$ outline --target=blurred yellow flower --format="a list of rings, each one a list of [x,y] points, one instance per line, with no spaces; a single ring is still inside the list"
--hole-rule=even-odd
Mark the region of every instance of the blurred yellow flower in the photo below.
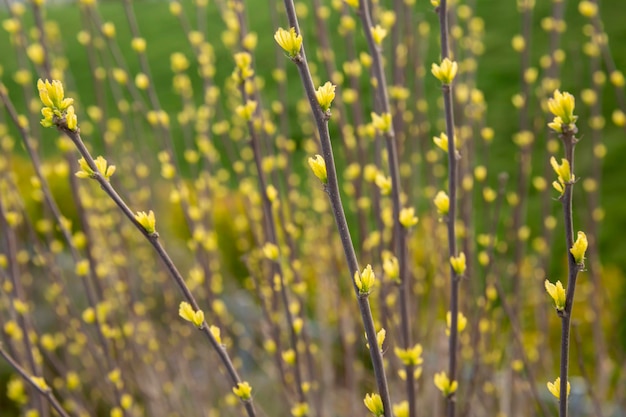
[[[379,115],[373,112],[371,114],[373,127],[379,131],[384,133],[386,132],[390,132],[392,127],[392,119],[390,113],[383,113]]]
[[[444,216],[448,214],[449,210],[450,203],[448,195],[443,191],[439,191],[436,195],[434,199],[434,203],[436,207],[439,214]]]
[[[233,393],[239,398],[244,401],[248,400],[251,398],[251,394],[252,388],[248,382],[244,381],[245,382],[239,382],[236,387],[233,388]]]
[[[364,397],[364,403],[368,410],[372,413],[377,417],[384,416],[384,409],[383,405],[382,400],[379,394],[368,394]]]
[[[406,228],[410,228],[418,223],[418,218],[415,214],[415,210],[412,206],[408,208],[404,208],[400,211],[399,218],[400,224]]]
[[[467,324],[467,318],[462,312],[458,312],[457,315],[457,332],[460,333],[466,328]],[[450,311],[448,311],[446,315],[446,325],[447,323],[446,331],[446,335],[450,336],[451,323],[452,319],[452,315]]]
[[[441,372],[434,375],[434,382],[435,386],[439,389],[444,396],[447,397],[453,394],[457,390],[458,386],[457,381],[450,381],[449,377],[448,377],[446,372]]]
[[[561,380],[558,376],[554,382],[547,382],[547,387],[548,389],[552,394],[555,398],[560,399],[560,390]],[[569,381],[567,383],[567,396],[569,396],[571,388]]]
[[[388,31],[379,25],[375,25],[377,26],[371,28],[372,38],[373,36],[374,41],[377,45],[381,45],[381,44],[383,40],[386,36]]]
[[[394,348],[394,353],[400,360],[404,365],[410,366],[421,365],[423,362],[422,354],[423,350],[422,346],[420,344],[416,344],[411,348],[404,349],[397,347]]]
[[[465,255],[462,251],[457,257],[452,256],[451,258],[450,256],[450,262],[451,264],[453,269],[457,275],[463,275],[466,269],[466,259]]]

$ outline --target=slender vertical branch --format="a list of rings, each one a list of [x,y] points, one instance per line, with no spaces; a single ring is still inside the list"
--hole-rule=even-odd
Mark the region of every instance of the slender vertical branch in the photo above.
[[[304,46],[297,55],[292,58],[297,67],[318,130],[323,156],[327,170],[327,182],[325,189],[328,195],[348,266],[351,278],[359,271],[358,261],[351,237],[341,199],[330,136],[328,126],[329,114],[323,111],[318,103],[312,78],[306,58]],[[370,355],[372,362],[379,395],[382,401],[386,417],[393,417],[390,396],[381,351],[378,347],[375,328],[368,297],[360,295],[354,280],[353,285],[357,298],[369,346]],[[300,35],[300,31],[293,0],[284,0],[289,26],[294,28],[296,33]]]
[[[448,139],[448,183],[449,209],[447,217],[447,230],[449,253],[450,258],[457,256],[456,233],[455,224],[456,220],[457,198],[457,153],[455,147],[454,117],[453,110],[452,87],[451,83],[442,83],[442,90],[444,105],[446,132]],[[457,367],[458,333],[459,289],[460,275],[456,272],[454,267],[450,264],[450,274],[451,278],[450,289],[450,310],[451,318],[450,323],[448,377],[452,381],[456,381]],[[439,16],[440,32],[441,56],[442,60],[450,57],[448,34],[448,19],[447,0],[442,0],[437,10]],[[455,417],[455,393],[446,396],[446,416]]]
[[[253,151],[256,170],[262,204],[264,220],[265,237],[269,243],[276,245],[278,248],[278,240],[275,220],[271,202],[268,196],[267,187],[267,182],[263,170],[262,157],[260,145],[260,139],[251,117],[247,122],[250,139],[250,145]],[[294,370],[296,382],[296,390],[299,403],[306,403],[307,401],[303,388],[304,381],[302,376],[301,367],[301,357],[298,347],[298,337],[294,325],[294,317],[290,310],[290,304],[282,268],[279,256],[278,260],[273,261],[273,270],[277,275],[280,282],[280,294],[282,301],[287,322],[289,337],[292,348],[294,352]],[[240,89],[244,103],[248,101],[249,97],[244,88],[243,84]]]
[[[392,199],[394,252],[398,259],[400,284],[399,285],[402,346],[405,350],[411,348],[411,333],[409,299],[410,277],[408,273],[407,255],[407,230],[400,222],[401,200],[402,187],[400,177],[396,126],[399,118],[392,117],[392,127],[383,134],[387,151],[389,170],[392,183],[391,198]],[[391,114],[391,109],[381,51],[381,47],[376,43],[372,32],[373,24],[370,10],[369,1],[361,0],[359,4],[359,11],[367,44],[373,59],[372,72],[376,82],[376,95],[373,100],[379,104],[381,112],[385,114]],[[416,404],[414,369],[414,365],[405,365],[406,381],[406,393],[409,406],[409,417],[415,417],[417,413]],[[394,29],[394,38],[398,37],[398,32]]]
[[[568,265],[568,280],[565,305],[564,310],[560,313],[561,321],[560,382],[559,417],[566,417],[568,412],[568,397],[567,393],[568,381],[569,356],[570,336],[571,318],[573,306],[575,286],[578,273],[581,267],[576,261],[573,254],[569,250],[574,245],[572,202],[574,182],[570,182],[565,185],[564,193],[561,200],[564,218],[565,238],[567,251]],[[574,132],[567,131],[562,134],[565,151],[565,156],[570,165],[570,173],[573,179],[574,165],[574,148],[576,141],[574,136]]]
[[[587,249],[587,238],[583,232],[579,232],[576,242],[574,242],[572,205],[573,187],[575,183],[574,168],[574,148],[578,140],[575,136],[577,129],[575,123],[578,117],[574,115],[575,99],[570,93],[555,90],[554,97],[548,100],[548,108],[555,116],[552,122],[547,125],[557,132],[564,145],[564,157],[559,164],[553,156],[550,162],[558,177],[558,182],[553,183],[554,187],[562,193],[560,199],[562,204],[568,265],[568,276],[567,287],[565,291],[560,281],[556,285],[546,282],[546,289],[555,302],[557,313],[561,319],[560,376],[560,383],[558,388],[551,388],[553,394],[559,398],[559,417],[566,417],[568,408],[568,377],[570,334],[570,328],[577,275],[584,266],[584,256]]]

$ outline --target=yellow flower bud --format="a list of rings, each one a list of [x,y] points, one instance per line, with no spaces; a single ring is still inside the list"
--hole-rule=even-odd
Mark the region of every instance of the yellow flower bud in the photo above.
[[[274,39],[284,51],[288,54],[290,58],[294,58],[299,55],[303,40],[301,35],[296,33],[295,28],[291,27],[288,31],[282,28],[280,28],[275,32]]]
[[[45,82],[40,78],[37,83],[40,98],[44,106],[57,110],[61,112],[65,111],[69,106],[73,104],[73,99],[69,98],[64,98],[64,91],[62,83],[56,79],[51,82],[47,80]]]
[[[624,86],[626,82],[626,80],[622,72],[618,70],[612,71],[609,77],[611,83],[616,87],[620,88]]]
[[[451,84],[454,79],[456,75],[458,70],[458,66],[457,62],[453,61],[452,62],[449,58],[445,58],[440,65],[433,63],[431,69],[432,74],[440,81],[444,84]]]
[[[335,97],[335,92],[336,86],[330,82],[326,82],[323,86],[321,86],[316,90],[315,94],[318,102],[323,112],[329,111],[331,104]]]
[[[556,310],[562,310],[565,308],[566,298],[566,292],[561,282],[557,280],[556,284],[552,284],[547,280],[544,282],[545,288],[548,293],[553,300],[555,304]]]
[[[571,172],[569,161],[566,159],[562,159],[559,165],[555,158],[551,156],[550,162],[553,169],[557,175],[559,180],[562,184],[566,184],[571,182],[575,178]]]
[[[563,131],[563,126],[564,124],[561,118],[557,116],[557,117],[554,118],[552,122],[548,123],[548,127],[558,133],[562,133]]]
[[[381,194],[384,195],[388,195],[391,193],[392,187],[392,183],[391,178],[386,176],[381,173],[377,173],[375,177],[375,183],[380,190]]]
[[[450,262],[455,273],[460,276],[461,274],[462,276],[466,269],[466,259],[465,255],[462,251],[457,257],[452,256],[451,258],[450,256]]]
[[[409,406],[408,401],[403,401],[401,402],[393,405],[393,414],[397,417],[408,417],[409,415]]]
[[[105,37],[111,38],[115,37],[116,32],[115,25],[111,22],[106,22],[102,25],[101,30]]]
[[[247,401],[251,398],[251,394],[252,388],[248,382],[244,381],[245,382],[239,382],[236,387],[233,388],[233,393],[239,398],[243,401]]]
[[[421,365],[423,362],[422,354],[423,350],[422,346],[419,344],[417,344],[412,347],[414,348],[402,349],[396,346],[394,349],[394,353],[400,360],[404,365],[411,366]]]
[[[453,394],[457,389],[458,385],[457,381],[450,381],[449,377],[448,377],[446,372],[441,372],[434,375],[434,382],[435,386],[439,389],[444,396],[447,397]]]
[[[133,38],[131,42],[131,48],[136,52],[141,53],[145,52],[146,48],[146,40],[143,38]]]
[[[46,382],[44,378],[40,377],[31,376],[30,378],[34,385],[37,386],[40,390],[45,392],[50,390],[50,389]]]
[[[458,312],[457,317],[457,332],[460,333],[466,328],[467,324],[467,318],[462,312]],[[451,323],[452,319],[452,315],[450,311],[448,311],[446,315],[446,325],[447,323],[446,331],[446,335],[450,336]]]
[[[585,232],[579,231],[577,235],[577,239],[570,250],[570,252],[573,256],[575,260],[578,264],[584,264],[585,255],[588,245],[588,243]]]
[[[574,114],[575,102],[575,98],[570,94],[566,92],[562,93],[557,89],[554,93],[553,97],[548,100],[548,108],[553,115],[561,118],[563,124],[568,125],[572,125],[576,122],[577,118]]]
[[[436,195],[434,199],[434,203],[436,207],[439,214],[443,216],[447,215],[449,211],[450,203],[448,195],[443,191],[439,191]]]
[[[327,182],[327,171],[325,161],[321,155],[314,155],[316,156],[308,159],[308,163],[315,176],[323,183],[326,184]]]
[[[252,62],[252,56],[247,52],[245,52],[235,53],[234,58],[236,66],[239,70],[243,72],[245,70],[249,68]]]
[[[246,105],[239,105],[235,110],[238,116],[247,121],[251,120],[255,112],[257,107],[257,102],[255,101],[249,100],[244,104]]]
[[[579,13],[583,16],[589,18],[596,16],[598,9],[597,4],[591,1],[585,0],[584,0],[579,3],[578,8]]]
[[[371,114],[373,127],[379,131],[385,133],[391,131],[392,125],[392,119],[390,113],[384,113],[380,115],[372,112]]]
[[[525,49],[526,45],[525,38],[521,35],[515,35],[512,40],[512,45],[513,49],[517,52],[521,52]]]
[[[41,44],[37,43],[29,45],[26,51],[29,58],[34,64],[38,65],[42,65],[44,61],[45,56],[45,52]]]
[[[360,273],[357,270],[354,275],[354,280],[360,294],[368,294],[371,290],[375,283],[376,279],[372,267],[368,264],[366,268]]]
[[[189,62],[187,58],[184,54],[179,52],[176,52],[170,55],[171,70],[175,73],[182,72],[189,68]]]
[[[116,166],[114,165],[108,165],[108,164],[107,160],[103,157],[102,156],[98,156],[94,161],[95,164],[98,169],[98,170],[107,181],[109,180],[116,170]]]
[[[563,186],[560,182],[556,181],[553,181],[552,185],[555,190],[556,190],[562,195],[564,194],[565,190]]]
[[[156,221],[154,213],[151,209],[148,213],[144,212],[145,211],[137,212],[135,216],[135,220],[141,225],[148,234],[152,234],[155,233],[156,229],[155,227]]]
[[[212,325],[209,328],[210,331],[212,335],[218,344],[222,344],[221,336],[221,332],[219,327]]]
[[[401,209],[399,216],[399,220],[402,226],[406,228],[410,228],[418,223],[418,218],[415,214],[415,210],[412,206],[408,208]]]
[[[242,41],[242,45],[246,50],[251,51],[255,49],[257,45],[258,41],[258,36],[255,32],[251,32],[246,35]]]
[[[371,28],[372,38],[373,36],[374,41],[377,45],[381,45],[381,44],[383,40],[386,36],[388,31],[379,25],[375,25],[377,26]]]
[[[150,83],[149,79],[147,75],[143,73],[138,73],[135,78],[135,84],[140,90],[144,90],[147,89]]]
[[[442,132],[440,136],[438,138],[437,136],[433,137],[433,141],[437,147],[438,147],[447,153],[449,150],[449,139],[446,133]],[[455,136],[454,141],[455,147],[456,150],[457,139],[456,135]]]
[[[292,407],[290,411],[293,417],[301,417],[305,416],[309,414],[309,408],[307,403],[298,403]]]
[[[547,387],[550,392],[555,398],[560,399],[560,390],[561,380],[558,376],[554,382],[547,382]],[[569,381],[567,383],[567,396],[569,396],[571,387]]]
[[[384,409],[383,405],[382,400],[379,394],[368,394],[364,397],[364,403],[368,410],[372,413],[377,417],[384,416]]]
[[[263,246],[262,250],[265,257],[270,260],[274,261],[278,260],[279,256],[279,250],[278,246],[272,243],[268,242]]]
[[[186,302],[181,302],[179,306],[179,316],[185,320],[190,322],[194,324],[198,328],[202,328],[204,321],[204,314],[202,310],[194,311],[192,306]]]
[[[74,108],[73,106],[69,106],[66,111],[66,124],[68,129],[72,131],[76,131],[77,129],[77,117],[75,113]]]

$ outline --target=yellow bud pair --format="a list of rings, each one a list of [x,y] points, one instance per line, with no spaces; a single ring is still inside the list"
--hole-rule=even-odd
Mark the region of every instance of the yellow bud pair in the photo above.
[[[250,399],[251,398],[251,394],[252,388],[248,382],[244,381],[245,382],[239,382],[236,387],[233,388],[233,393],[239,398],[244,401],[246,401]]]
[[[441,372],[434,375],[434,382],[435,386],[439,389],[444,396],[447,397],[453,394],[457,390],[458,386],[457,381],[450,381],[449,377],[448,377],[446,372]]]
[[[372,112],[371,115],[372,119],[372,123],[375,129],[383,133],[391,132],[392,127],[392,118],[390,113],[384,113],[379,115]]]
[[[460,333],[466,328],[467,324],[467,318],[462,312],[458,312],[457,315],[457,332]],[[452,315],[450,311],[448,311],[446,315],[446,325],[447,323],[446,331],[446,335],[450,336],[450,330],[452,326],[451,321],[452,323]]]
[[[456,257],[452,256],[451,258],[450,256],[450,263],[455,273],[459,276],[463,275],[466,269],[466,258],[465,254],[462,252]]]
[[[187,302],[181,302],[179,306],[179,316],[185,320],[190,322],[194,324],[198,328],[202,328],[204,321],[204,314],[202,310],[194,311],[193,307]]]
[[[555,398],[560,399],[560,390],[561,380],[558,376],[554,382],[547,382],[547,387],[548,389],[552,394]],[[569,396],[571,388],[569,381],[567,383],[567,396]]]
[[[375,284],[376,279],[372,267],[368,264],[366,268],[360,273],[357,270],[354,275],[354,280],[360,294],[364,295],[369,294],[372,288]]]
[[[406,228],[410,228],[418,223],[418,218],[415,214],[415,210],[412,206],[408,208],[405,208],[400,211],[399,217],[399,221],[402,226]]]
[[[439,191],[436,195],[434,199],[434,203],[437,209],[438,213],[439,214],[443,216],[447,215],[449,211],[450,203],[448,195],[443,191]]]
[[[113,175],[116,170],[116,165],[109,165],[106,159],[102,156],[98,156],[94,161],[95,164],[99,173],[103,176],[105,180],[109,181],[110,177]],[[75,175],[80,178],[94,178],[96,174],[91,168],[85,159],[81,158],[78,162],[81,169],[81,171],[76,172]]]
[[[402,349],[398,347],[394,347],[394,353],[400,360],[404,365],[411,366],[421,365],[423,362],[422,354],[423,350],[422,346],[420,344],[416,344],[412,348]]]

